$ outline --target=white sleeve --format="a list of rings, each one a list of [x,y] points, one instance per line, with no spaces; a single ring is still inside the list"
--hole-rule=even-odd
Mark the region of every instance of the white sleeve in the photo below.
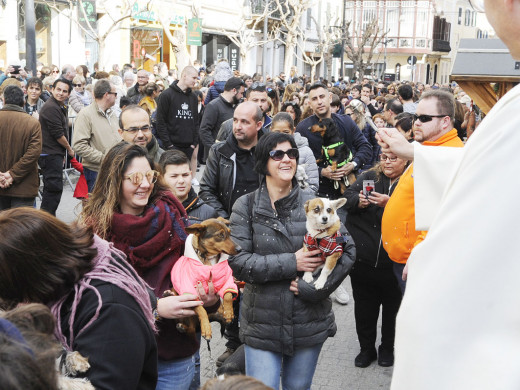
[[[446,188],[450,182],[455,170],[462,156],[463,148],[432,146],[424,146],[418,143],[414,143],[414,191],[415,213],[415,222],[416,230],[420,231],[429,229],[430,225],[437,213],[441,200]]]

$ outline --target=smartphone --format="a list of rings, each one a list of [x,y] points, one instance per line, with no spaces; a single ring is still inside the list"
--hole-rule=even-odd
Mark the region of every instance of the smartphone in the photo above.
[[[368,201],[368,197],[375,189],[375,185],[374,180],[363,180],[363,194]]]
[[[19,74],[20,72],[20,70],[21,66],[19,65],[12,65],[12,66],[14,69],[14,71],[10,73],[13,74]]]

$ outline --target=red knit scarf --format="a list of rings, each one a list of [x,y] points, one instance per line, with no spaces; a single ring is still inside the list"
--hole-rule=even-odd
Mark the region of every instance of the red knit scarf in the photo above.
[[[110,232],[107,240],[113,242],[115,247],[123,251],[127,256],[128,260],[141,276],[146,270],[155,266],[162,261],[167,260],[162,266],[171,270],[176,260],[183,254],[185,240],[187,235],[184,229],[187,224],[187,215],[181,203],[169,192],[164,192],[156,202],[146,207],[143,215],[139,216],[118,213],[114,213]]]

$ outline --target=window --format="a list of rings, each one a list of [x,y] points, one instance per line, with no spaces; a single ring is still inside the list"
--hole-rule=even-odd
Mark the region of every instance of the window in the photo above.
[[[312,21],[312,9],[310,8],[307,9],[306,27],[309,31],[311,29]]]
[[[462,21],[462,8],[459,8],[458,21],[458,25],[461,25]]]
[[[471,12],[470,10],[466,10],[465,13],[465,20],[464,25],[466,26],[470,26],[471,22]]]

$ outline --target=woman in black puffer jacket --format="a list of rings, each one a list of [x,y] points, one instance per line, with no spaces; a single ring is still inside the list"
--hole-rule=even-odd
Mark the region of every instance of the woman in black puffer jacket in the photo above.
[[[346,209],[348,213],[346,224],[356,244],[356,262],[350,276],[352,285],[355,304],[355,319],[357,332],[361,350],[355,360],[355,365],[362,368],[367,367],[378,357],[378,364],[382,366],[393,366],[393,354],[395,331],[395,320],[400,304],[402,296],[393,272],[392,263],[381,242],[381,222],[385,206],[408,162],[392,156],[381,155],[379,164],[358,176],[357,181],[347,189],[344,195],[347,199]],[[378,355],[375,349],[379,311],[383,306],[382,323],[382,339]],[[363,194],[363,180],[373,180],[376,188],[368,197]]]
[[[238,199],[233,208],[231,219],[231,231],[234,242],[243,249],[238,255],[230,257],[229,263],[237,279],[246,282],[240,309],[240,338],[245,343],[246,363],[246,374],[261,380],[267,385],[278,390],[281,370],[283,366],[282,384],[285,388],[306,389],[310,387],[321,348],[326,339],[337,333],[330,295],[347,275],[353,263],[355,252],[352,240],[348,235],[343,254],[322,290],[318,290],[298,277],[305,271],[315,269],[320,262],[316,257],[319,251],[303,252],[303,238],[306,232],[306,216],[303,205],[308,200],[314,198],[313,193],[299,188],[294,178],[298,159],[297,147],[292,137],[283,133],[268,133],[261,138],[256,148],[256,170],[259,174],[266,175],[259,189]]]

